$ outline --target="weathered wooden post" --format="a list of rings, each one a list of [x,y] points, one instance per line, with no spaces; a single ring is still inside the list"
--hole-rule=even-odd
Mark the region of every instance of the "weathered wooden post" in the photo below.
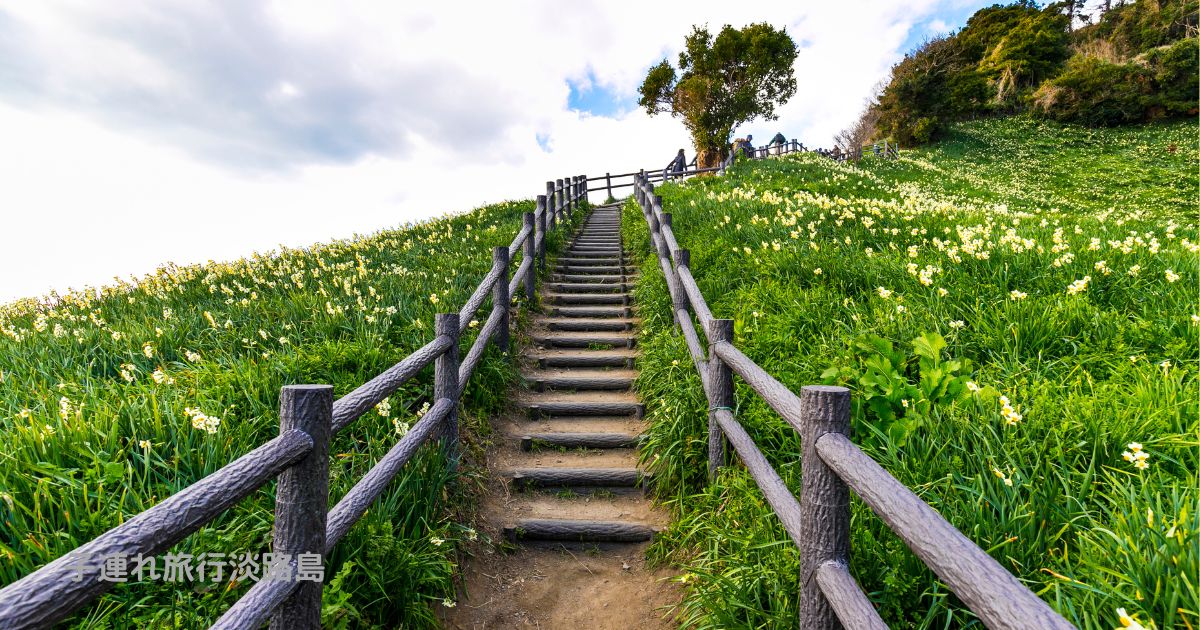
[[[606,202],[610,199],[614,199],[612,192],[611,172],[606,172],[605,178],[606,184],[607,193]]]
[[[565,211],[565,199],[563,181],[562,179],[557,179],[555,183],[556,204],[556,208],[560,215]]]
[[[657,243],[657,250],[660,257],[665,259],[670,260],[670,255],[667,243],[662,234],[662,226],[665,222],[665,217],[662,211],[662,197],[654,194],[651,198],[651,214],[654,218],[653,225],[654,232],[658,236]]]
[[[446,425],[444,433],[444,441],[452,463],[457,461],[459,445],[458,413],[459,387],[458,377],[459,361],[459,328],[460,322],[458,313],[440,313],[435,315],[435,335],[451,337],[452,343],[446,351],[435,359],[434,370],[434,400],[449,399],[455,403],[446,417]]]
[[[493,309],[497,309],[501,312],[500,321],[495,334],[495,342],[502,352],[509,351],[510,321],[510,296],[508,291],[509,275],[509,254],[506,246],[498,246],[493,249],[493,266],[501,270],[499,278],[493,288]]]
[[[707,335],[709,341],[708,362],[710,391],[708,427],[708,469],[710,481],[716,478],[719,470],[724,464],[726,457],[723,433],[715,417],[715,412],[723,410],[732,412],[734,401],[734,393],[732,369],[720,359],[713,350],[713,346],[721,342],[733,342],[734,322],[728,319],[714,319],[709,322]]]
[[[534,213],[523,213],[524,228],[529,232],[523,245],[523,263],[527,264],[523,281],[525,286],[525,296],[528,304],[532,304],[535,296],[535,287],[536,271],[534,261],[536,257],[536,238],[538,234],[536,226]]]
[[[660,224],[656,210],[653,205],[653,200],[650,203],[644,204],[650,224],[650,229],[652,236],[652,243],[656,248],[657,252],[657,243],[660,237]]]
[[[332,427],[333,388],[329,385],[295,385],[282,387],[280,395],[280,432],[299,429],[312,438],[313,448],[307,456],[278,476],[272,549],[273,554],[284,554],[291,558],[294,571],[288,578],[294,581],[303,580],[294,592],[277,609],[271,618],[270,627],[274,630],[319,630],[321,626],[321,600],[323,583],[329,470],[328,448]],[[309,562],[314,556],[318,560],[315,566]]]
[[[538,264],[539,270],[545,270],[545,253],[546,245],[545,241],[547,226],[547,216],[548,212],[547,201],[547,196],[543,195],[538,195],[536,199],[537,209],[537,231],[538,237],[535,242],[537,249],[536,255],[538,259]]]
[[[829,562],[849,565],[849,537],[850,515],[848,486],[821,459],[816,450],[817,440],[829,432],[850,436],[850,391],[842,386],[802,386],[800,396],[801,405],[802,483],[800,502],[801,516],[800,628],[830,630],[843,628],[833,609],[821,591],[817,579],[817,573],[822,564]]]
[[[574,202],[571,187],[572,182],[570,177],[568,177],[558,181],[562,182],[561,186],[567,218],[570,218],[573,212]]]
[[[679,270],[690,265],[690,252],[686,249],[680,248],[675,251],[673,256],[674,272],[671,276],[677,290],[674,294],[673,305],[677,325],[682,326],[682,319],[684,315],[680,314],[680,310],[687,312],[689,303],[679,275]],[[671,226],[671,214],[665,214],[664,218],[667,225]]]
[[[546,192],[547,226],[549,231],[554,231],[556,221],[555,212],[556,210],[555,205],[556,197],[555,199],[554,184],[552,181],[546,181]]]

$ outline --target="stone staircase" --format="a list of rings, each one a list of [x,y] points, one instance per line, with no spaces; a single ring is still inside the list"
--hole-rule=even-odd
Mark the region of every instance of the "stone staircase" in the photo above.
[[[644,495],[646,479],[637,466],[636,446],[643,426],[644,407],[634,391],[637,322],[630,298],[634,270],[623,248],[620,233],[620,208],[603,206],[594,210],[556,264],[541,293],[542,313],[532,321],[532,347],[524,348],[522,373],[529,387],[517,402],[524,413],[499,428],[507,438],[494,467],[511,481],[510,488],[517,491],[509,502],[502,533],[511,541],[639,542],[649,540],[665,519]]]

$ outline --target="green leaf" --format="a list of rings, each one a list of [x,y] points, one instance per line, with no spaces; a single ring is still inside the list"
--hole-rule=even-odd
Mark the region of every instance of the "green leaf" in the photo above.
[[[915,354],[919,357],[927,359],[935,363],[939,361],[941,351],[946,348],[946,343],[943,337],[939,334],[935,332],[926,332],[912,341]]]

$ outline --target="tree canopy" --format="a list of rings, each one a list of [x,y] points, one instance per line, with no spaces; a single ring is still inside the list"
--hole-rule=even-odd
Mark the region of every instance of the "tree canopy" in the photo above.
[[[755,23],[738,30],[726,24],[714,38],[705,27],[695,27],[685,41],[685,50],[679,54],[678,71],[665,59],[651,68],[641,86],[639,104],[651,115],[666,113],[682,118],[691,135],[701,166],[713,165],[725,155],[733,128],[757,118],[776,120],[775,109],[796,94],[797,84],[792,67],[797,54],[796,45],[786,31],[764,23]]]

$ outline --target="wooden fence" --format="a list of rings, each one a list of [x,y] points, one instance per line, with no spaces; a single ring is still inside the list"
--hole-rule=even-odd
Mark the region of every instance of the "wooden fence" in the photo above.
[[[823,153],[831,158],[841,162],[850,161],[860,161],[865,155],[869,155],[886,159],[897,159],[899,156],[899,147],[896,143],[885,140],[884,141],[867,145],[863,145],[851,150],[845,150],[837,149],[832,152]]]
[[[709,403],[708,447],[710,479],[726,462],[726,442],[733,447],[801,554],[799,627],[805,630],[841,628],[870,629],[887,628],[849,571],[850,537],[849,492],[853,491],[989,628],[1010,630],[1073,628],[1066,620],[850,440],[850,391],[844,387],[804,386],[797,395],[746,356],[733,344],[733,321],[714,317],[691,272],[689,250],[679,247],[670,213],[663,212],[662,200],[647,177],[637,177],[633,193],[642,210],[672,301],[673,317],[682,334]],[[800,498],[795,497],[734,416],[734,373],[800,434],[802,445]],[[698,335],[692,317],[704,332],[704,342]]]
[[[642,169],[638,171],[617,174],[607,173],[601,176],[590,177],[585,180],[589,186],[586,193],[604,191],[608,198],[614,198],[613,190],[635,186],[636,180],[640,177],[651,183],[693,176],[700,173],[713,172],[723,174],[737,156],[735,151],[731,151],[719,166],[697,170],[695,157],[684,171],[670,171],[666,168],[658,169]],[[835,153],[826,151],[820,153],[838,161],[860,161],[864,155],[872,155],[892,159],[898,158],[899,152],[899,145],[886,141],[869,145],[864,145],[853,151]],[[779,144],[770,144],[751,149],[748,157],[752,159],[764,159],[768,157],[808,151],[796,139]],[[596,187],[590,187],[593,182],[601,182]]]
[[[258,581],[211,627],[223,629],[255,629],[268,620],[276,630],[314,630],[320,628],[322,581],[305,580],[300,571],[324,570],[324,559],[423,444],[440,436],[453,464],[458,458],[458,403],[489,342],[507,350],[512,295],[523,286],[527,299],[533,299],[538,267],[545,267],[546,237],[586,197],[586,177],[574,176],[546,183],[546,194],[537,196],[536,212],[524,214],[522,227],[510,246],[493,249],[493,266],[459,312],[437,314],[434,339],[396,364],[335,402],[331,385],[283,386],[280,397],[280,435],[118,526],[0,590],[0,629],[49,628],[108,590],[114,582],[102,579],[102,566],[93,562],[95,558],[152,556],[165,551],[277,477],[272,552],[292,558],[284,579]],[[330,439],[430,364],[434,365],[434,405],[328,513],[328,447]],[[491,312],[465,357],[459,358],[459,338],[490,294],[492,302]],[[510,278],[511,261],[521,251],[520,264]],[[298,565],[301,554],[316,564]]]

